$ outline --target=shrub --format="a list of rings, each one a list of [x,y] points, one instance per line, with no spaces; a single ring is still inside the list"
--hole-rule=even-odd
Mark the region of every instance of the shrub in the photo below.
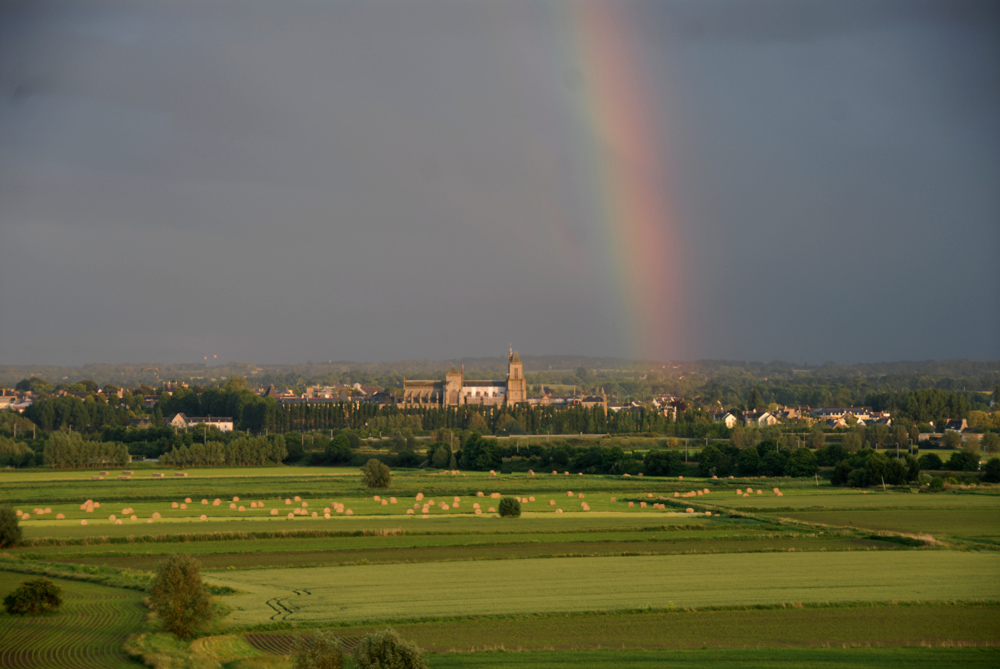
[[[439,469],[445,469],[449,467],[452,455],[450,449],[447,445],[442,445],[432,452],[431,463],[434,468]]]
[[[62,588],[48,578],[40,578],[24,582],[16,589],[4,598],[3,603],[6,610],[9,614],[15,615],[36,614],[57,611],[62,602]]]
[[[521,514],[521,504],[519,499],[511,497],[505,497],[500,500],[498,507],[499,516],[504,517],[519,517]]]
[[[671,476],[679,474],[682,470],[681,453],[664,449],[662,450],[653,450],[646,454],[644,461],[644,471],[647,476]]]
[[[938,476],[939,477],[935,477],[931,480],[930,487],[931,489],[938,490],[943,489],[945,482],[943,478]]]
[[[943,469],[943,463],[940,457],[934,453],[925,453],[918,458],[919,465],[922,470],[939,470]]]
[[[4,506],[0,508],[0,548],[11,548],[15,547],[20,543],[22,536],[22,530],[20,526],[18,517],[14,510],[8,506]]]
[[[340,639],[328,632],[317,631],[312,634],[300,636],[295,644],[293,669],[340,669],[343,665],[343,656]]]
[[[353,657],[359,669],[427,669],[427,664],[423,656],[423,652],[415,645],[404,640],[392,629],[387,629],[380,632],[370,634],[362,638],[353,652]]]
[[[153,608],[158,612],[166,630],[180,637],[189,637],[211,619],[211,598],[200,577],[200,562],[188,555],[173,555],[158,566],[157,572],[150,589],[150,597]]]
[[[365,479],[366,483],[369,488],[388,488],[391,484],[391,471],[389,467],[377,459],[372,458],[368,460],[361,470]]]
[[[992,483],[1000,482],[1000,458],[992,458],[987,463],[984,468],[983,480],[987,482],[994,482]]]

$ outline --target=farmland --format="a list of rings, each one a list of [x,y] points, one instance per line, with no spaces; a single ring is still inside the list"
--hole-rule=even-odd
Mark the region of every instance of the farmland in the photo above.
[[[432,667],[653,666],[665,658],[686,667],[725,662],[731,649],[751,649],[750,666],[810,664],[819,652],[828,664],[995,664],[1000,637],[1000,584],[988,575],[1000,569],[1000,495],[995,488],[956,489],[936,494],[906,490],[851,491],[808,480],[629,478],[606,476],[448,474],[398,470],[390,489],[376,494],[364,488],[356,470],[274,467],[196,469],[183,478],[161,468],[136,468],[129,479],[70,471],[0,472],[3,500],[24,514],[22,547],[5,552],[0,568],[130,583],[171,554],[197,556],[206,582],[233,592],[216,598],[227,610],[208,636],[189,645],[165,641],[142,615],[140,592],[68,580],[66,613],[30,620],[0,617],[0,629],[30,631],[31,646],[16,642],[23,657],[59,657],[80,622],[80,602],[115,592],[132,614],[85,628],[118,640],[102,667],[125,660],[119,649],[129,632],[146,632],[135,644],[196,654],[211,666],[281,666],[297,632],[325,626],[351,640],[388,623],[432,653]],[[499,495],[520,496],[524,515],[514,520],[494,517]],[[25,576],[0,570],[3,593]]]

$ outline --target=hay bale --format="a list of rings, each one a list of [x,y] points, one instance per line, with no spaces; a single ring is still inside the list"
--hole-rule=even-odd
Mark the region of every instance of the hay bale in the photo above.
[[[561,509],[556,509],[555,512],[557,514],[562,514],[563,512],[563,510]]]
[[[210,502],[206,499],[202,499],[201,502],[202,505],[208,505],[209,503]]]
[[[302,503],[301,501],[301,508],[308,508],[308,502],[303,501]]]
[[[122,523],[122,521],[123,520],[119,519],[115,521],[116,526],[117,525],[121,525]]]
[[[474,511],[475,516],[476,515],[480,515],[482,514],[482,510],[478,508],[477,507]]]
[[[380,505],[384,506],[387,505],[388,505],[388,501],[384,499],[382,501],[381,499]]]
[[[109,471],[101,471],[100,474],[103,475],[109,475]]]
[[[689,507],[688,507],[685,512],[688,514],[692,514],[694,513],[694,509]]]
[[[192,503],[192,499],[190,497],[186,497],[188,498],[185,498],[184,502],[188,504]]]
[[[153,520],[154,519],[158,519],[162,517],[161,516],[159,512],[154,512],[152,515]]]
[[[94,502],[93,506],[95,507],[93,508],[99,508],[101,507],[101,503],[99,502]]]
[[[417,493],[416,497],[414,498],[418,501],[420,501],[424,499],[424,497],[423,493]]]
[[[460,502],[460,497],[456,496],[453,497],[453,502],[456,503]]]
[[[567,496],[569,497],[573,497],[574,493],[571,491],[567,491]]]
[[[170,507],[176,509],[179,508],[179,504],[176,502],[172,502]]]
[[[703,491],[705,494],[709,494],[710,492],[711,491],[707,488],[704,488]]]
[[[287,518],[289,519],[293,519],[295,515],[295,514],[291,512],[287,514]]]
[[[616,497],[611,497],[610,500],[611,503],[616,503]]]
[[[230,503],[229,506],[230,509],[236,509],[237,507],[238,506],[234,503]]]
[[[496,472],[494,470],[490,470],[489,474],[490,474],[491,478],[493,476],[496,476]]]
[[[481,508],[479,503],[474,503],[473,505],[473,509],[479,509]]]
[[[742,496],[745,498],[749,497],[750,496],[746,493],[745,492]]]
[[[628,503],[628,508],[633,508],[634,506],[634,502],[630,501]]]
[[[499,499],[501,498],[501,494],[498,492],[494,493],[491,493],[490,498],[493,499]]]
[[[548,505],[553,506],[556,504],[555,500],[550,499],[548,502]]]
[[[412,515],[414,514],[414,510],[411,508],[412,509],[407,509],[406,512],[407,515]]]
[[[556,475],[559,473],[556,470],[552,470],[552,475]]]
[[[680,497],[680,493],[676,492],[675,491],[673,496],[676,497],[674,498]]]
[[[293,498],[295,502],[299,502],[301,501],[301,497],[299,496],[294,496],[294,498]]]
[[[153,523],[153,519],[151,518],[149,519],[147,519],[146,522],[147,524],[151,524]]]
[[[381,499],[379,495],[375,495],[373,499],[373,501],[379,502]]]
[[[626,473],[622,475],[624,476],[622,477],[626,478],[630,478],[631,476],[630,474]]]
[[[60,513],[56,515],[56,519],[60,520],[65,519],[65,515],[61,513]]]
[[[389,502],[391,504],[395,504],[397,503],[397,499],[394,497],[390,497]],[[456,499],[457,501],[457,498]]]
[[[640,502],[640,506],[641,508],[645,508],[647,507],[647,503],[645,502]]]
[[[279,512],[278,509],[271,509],[270,511],[270,515],[274,516],[278,515]]]
[[[529,469],[528,471],[528,475],[532,477],[535,476],[535,472],[534,471]]]
[[[741,489],[737,489],[736,491],[736,495],[738,496],[743,495],[743,490]]]
[[[647,498],[652,498],[653,496],[653,494],[651,493],[647,493]]]
[[[212,502],[213,506],[217,506],[221,505],[221,499],[217,498]]]
[[[579,493],[578,496],[579,499],[583,499],[585,496],[585,494],[583,493]]]
[[[683,476],[679,476],[678,478],[679,480],[683,480],[684,477]]]
[[[245,512],[246,508],[245,506],[241,505],[238,507],[238,511],[241,512]]]
[[[756,492],[757,495],[761,495],[762,494],[762,490],[761,489],[757,489]]]
[[[496,511],[495,507],[489,507],[488,512],[491,513],[496,513]]]
[[[480,491],[476,493],[476,496],[481,498],[484,497],[484,493],[481,491]]]
[[[707,516],[712,516],[711,511],[706,511],[705,514]]]
[[[643,477],[644,475],[644,473],[642,472],[640,472],[636,475],[639,477]]]
[[[186,509],[187,507],[188,506],[184,503],[181,503],[179,506],[180,509]]]
[[[353,515],[353,511],[351,509],[347,509],[345,512],[345,515],[349,516]]]
[[[704,492],[700,490],[695,492],[697,493],[697,496],[703,496],[704,494]]]
[[[130,515],[130,520],[133,521],[137,520],[137,516],[135,514],[131,514],[133,515]]]
[[[313,511],[311,514],[311,517],[315,518],[319,516],[318,515],[317,512]]]
[[[85,519],[84,519],[79,523],[83,526],[86,526],[88,523],[89,522]]]
[[[116,515],[112,514],[110,515],[109,516],[109,521],[114,522],[116,519]]]
[[[710,478],[718,480],[716,479],[718,479],[718,476],[716,475],[714,475]]]
[[[91,480],[103,480],[103,477],[101,476],[93,476],[92,475]]]
[[[284,501],[285,505],[290,505],[292,502],[292,500],[287,498]]]

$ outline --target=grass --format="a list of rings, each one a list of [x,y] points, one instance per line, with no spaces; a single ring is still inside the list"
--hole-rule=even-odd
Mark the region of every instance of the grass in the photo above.
[[[672,611],[502,617],[394,624],[394,630],[430,652],[469,652],[486,647],[527,650],[594,650],[603,648],[665,650],[708,648],[811,647],[850,645],[908,646],[979,645],[996,644],[1000,604],[962,605],[931,604],[908,606],[892,605],[804,608],[731,609],[690,612]],[[266,652],[285,652],[299,632],[282,631],[249,633],[244,636],[256,648]],[[332,632],[345,639],[357,638],[381,628],[374,626],[335,628]]]
[[[132,666],[122,649],[126,637],[141,627],[146,611],[141,604],[142,594],[133,591],[79,582],[56,579],[64,592],[64,604],[59,612],[37,617],[12,616],[0,612],[0,666],[13,669],[43,668],[65,666],[100,669]],[[0,571],[0,593],[6,594],[30,576]]]
[[[624,651],[616,650],[567,652],[563,651],[463,653],[435,655],[432,659],[434,669],[576,669],[580,667],[616,669],[659,669],[665,665],[681,669],[700,669],[705,667],[738,666],[752,669],[804,667],[851,667],[876,666],[887,669],[910,669],[914,667],[995,667],[1000,661],[1000,653],[995,649],[965,648],[834,648],[830,649],[757,649],[702,651]]]
[[[807,522],[910,533],[944,534],[967,537],[1000,537],[1000,513],[975,509],[925,509],[916,510],[908,509],[881,509],[793,512],[783,512],[781,516]]]
[[[232,610],[228,620],[238,625],[257,625],[275,621],[297,622],[326,621],[342,623],[371,620],[431,619],[456,616],[640,609],[695,608],[809,602],[1000,599],[1000,582],[982,576],[1000,568],[1000,554],[911,550],[801,553],[769,553],[533,559],[471,562],[374,565],[293,569],[267,569],[209,574],[206,581],[240,591],[224,601]]]

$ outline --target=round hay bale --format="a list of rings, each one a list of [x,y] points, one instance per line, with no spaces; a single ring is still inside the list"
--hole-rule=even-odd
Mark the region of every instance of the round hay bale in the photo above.
[[[475,516],[476,515],[480,515],[482,514],[482,510],[478,508],[477,507],[474,511]]]
[[[583,493],[579,493],[578,496],[579,499],[583,499],[585,496],[585,494]]]
[[[84,519],[80,521],[80,523],[82,526],[86,526],[88,523],[87,519]]]
[[[207,515],[203,514],[200,516],[200,520],[204,521],[208,519]]]
[[[556,470],[552,470],[552,475],[556,475],[559,473]]]
[[[61,513],[60,513],[56,515],[56,519],[60,520],[65,519],[65,515]]]
[[[101,503],[99,502],[94,502],[93,506],[95,507],[93,508],[99,508],[101,507]]]
[[[567,491],[567,496],[569,497],[573,497],[574,493],[571,491]]]
[[[270,511],[270,515],[274,516],[278,515],[279,512],[278,509],[271,509]]]
[[[488,512],[491,513],[495,513],[496,511],[495,507],[489,507]]]
[[[390,497],[390,501],[389,499],[390,504],[395,504],[397,503],[397,499],[394,497]],[[457,498],[456,499],[457,501]]]
[[[491,475],[489,476],[496,476],[496,472],[494,470],[490,470],[489,474]]]
[[[528,471],[528,475],[532,477],[535,476],[535,472],[534,471],[529,469]]]
[[[234,503],[230,503],[229,506],[230,509],[236,509],[237,507],[238,506]]]
[[[424,499],[424,497],[423,493],[417,493],[416,497],[414,498],[418,501],[420,501]]]
[[[634,502],[630,501],[628,503],[628,508],[633,508],[634,506]]]
[[[212,502],[213,506],[217,506],[221,505],[221,499],[217,498]]]
[[[694,513],[694,509],[689,507],[687,507],[685,512],[688,514],[692,514]]]
[[[563,510],[561,509],[556,509],[555,512],[557,514],[562,514],[563,512]]]
[[[647,507],[647,503],[645,502],[640,502],[640,506],[641,508],[645,508]]]
[[[246,509],[246,507],[242,505],[241,504],[238,508],[239,513],[240,512],[244,512]]]
[[[179,506],[180,509],[185,509],[187,508],[187,504],[185,503],[181,503]]]
[[[479,503],[474,503],[473,505],[473,509],[479,509],[481,508]]]
[[[150,518],[146,520],[147,525],[148,524],[152,524],[154,522],[152,518]]]
[[[184,502],[189,504],[192,503],[192,499],[190,497],[186,497],[188,498],[185,498]]]
[[[122,523],[122,521],[123,520],[119,519],[115,521],[116,526],[117,525],[121,525]]]
[[[757,489],[756,492],[757,495],[761,495],[762,494],[762,490],[761,489]]]
[[[153,520],[154,519],[158,519],[162,517],[161,516],[159,512],[154,512],[152,515]]]
[[[133,513],[130,517],[130,520],[133,521],[137,520],[137,516],[134,514]]]
[[[284,501],[285,505],[290,505],[292,502],[292,500],[287,498]]]
[[[241,499],[237,496],[235,496],[232,498],[232,502],[239,502],[240,500]]]
[[[206,499],[202,499],[201,502],[202,505],[208,505],[209,503],[210,502]]]
[[[476,496],[481,498],[484,497],[484,493],[481,491],[480,491],[476,493]]]
[[[611,503],[616,503],[616,497],[611,497],[610,500]]]
[[[675,498],[680,497],[680,493],[676,492],[674,492],[674,496]]]
[[[551,499],[548,501],[548,505],[553,506],[556,504],[555,500]]]
[[[743,495],[743,490],[741,489],[737,489],[736,491],[736,495],[738,496]]]
[[[414,514],[414,510],[411,508],[412,509],[407,509],[406,512],[407,515],[412,515]]]
[[[373,501],[379,502],[381,499],[379,495],[375,495],[373,499]]]
[[[353,511],[350,509],[348,509],[345,511],[345,515],[351,516],[352,514],[353,516]]]
[[[383,506],[388,505],[388,501],[383,499],[382,501],[381,499],[380,505],[382,505]]]
[[[624,473],[623,476],[625,478],[630,478],[631,476],[630,474],[626,473]]]
[[[289,519],[293,519],[295,515],[295,514],[290,512],[290,513],[287,514],[287,518]]]
[[[460,497],[456,496],[453,497],[453,502],[456,503],[460,502]]]
[[[299,502],[301,501],[301,497],[299,496],[294,496],[294,500],[295,502]]]
[[[302,503],[301,501],[301,508],[308,508],[308,502],[303,501]]]
[[[705,514],[706,516],[710,516],[712,515],[711,511],[706,511]]]
[[[316,518],[318,516],[317,512],[313,511],[311,514],[311,517]]]
[[[175,508],[173,509],[179,508],[179,504],[176,502],[172,502],[171,504],[171,508]]]

